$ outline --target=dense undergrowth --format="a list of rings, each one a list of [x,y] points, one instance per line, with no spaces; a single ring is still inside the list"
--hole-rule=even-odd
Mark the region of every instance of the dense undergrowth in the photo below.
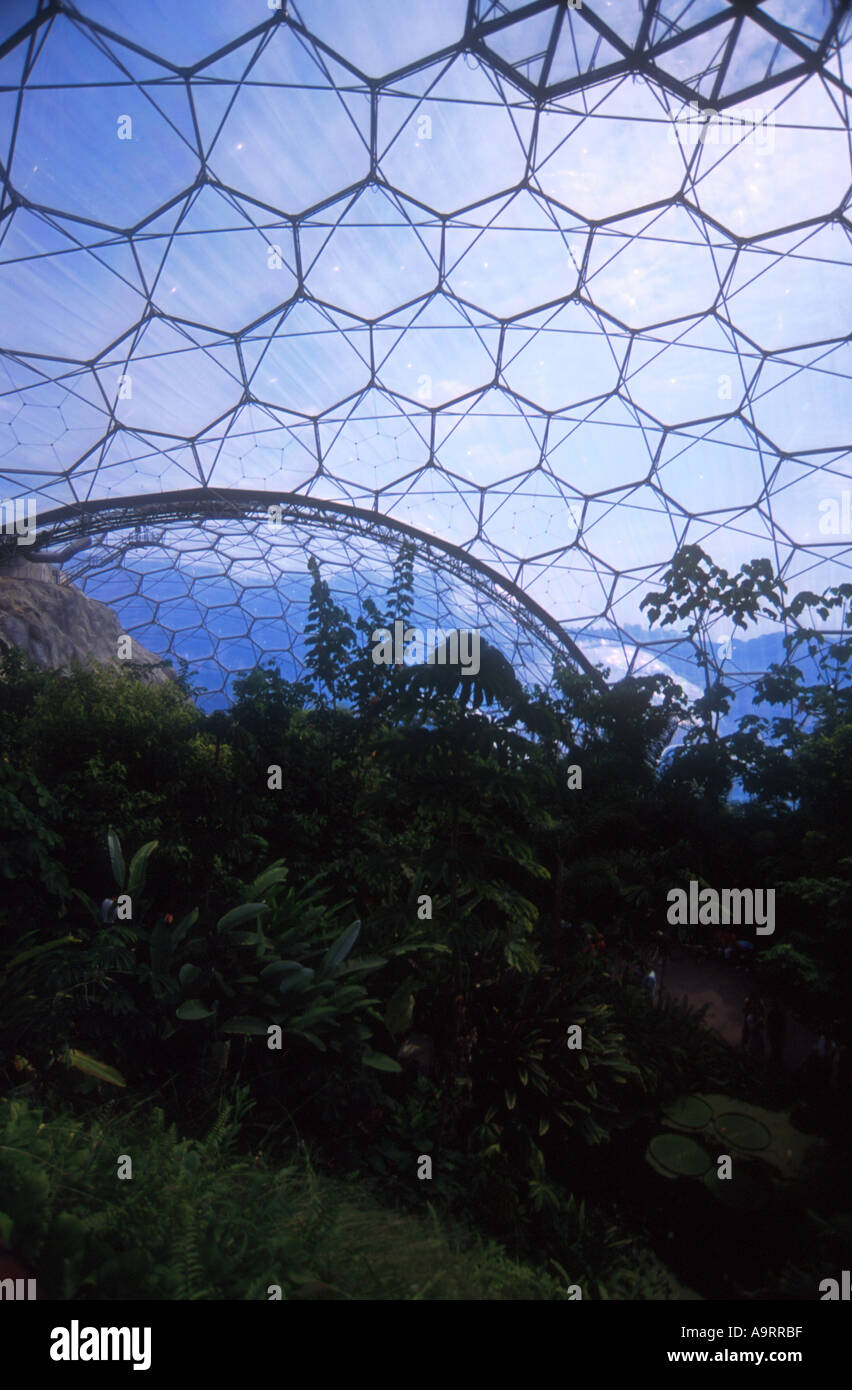
[[[403,552],[386,605],[352,623],[315,570],[305,683],[288,682],[268,666],[239,679],[230,710],[205,716],[189,698],[189,679],[154,687],[130,670],[39,671],[16,652],[4,654],[0,685],[0,1083],[0,1240],[33,1265],[49,1297],[262,1297],[276,1283],[285,1297],[563,1298],[573,1285],[587,1298],[682,1298],[694,1270],[663,1227],[665,1206],[643,1164],[644,1135],[669,1100],[698,1089],[799,1112],[827,1140],[819,1177],[806,1171],[777,1200],[815,1218],[787,1225],[760,1268],[760,1296],[812,1296],[813,1264],[845,1249],[843,1178],[848,1161],[832,1098],[803,1097],[801,1084],[725,1047],[690,1010],[669,1000],[654,1008],[641,988],[621,979],[622,964],[707,935],[707,928],[666,926],[666,891],[685,884],[775,886],[776,933],[760,947],[760,981],[821,1030],[848,1013],[852,861],[845,838],[852,787],[852,707],[846,675],[851,646],[799,625],[816,678],[773,668],[757,692],[778,713],[721,733],[729,693],[706,633],[715,614],[745,626],[759,611],[797,621],[824,610],[848,626],[848,592],[784,603],[782,588],[757,562],[732,581],[698,553],[677,557],[651,613],[687,621],[707,674],[707,691],[692,707],[662,675],[604,684],[560,667],[550,692],[522,690],[506,660],[483,640],[481,672],[470,678],[442,666],[383,668],[370,659],[369,632],[412,611],[412,558]],[[713,1217],[687,1200],[681,1245]],[[727,1296],[724,1270],[694,1284],[706,1296]],[[133,1157],[132,1180],[117,1177],[120,1154]],[[102,898],[116,898],[115,921],[102,922]],[[679,726],[682,742],[664,761],[659,755]],[[742,1270],[736,1296],[757,1296]]]
[[[156,1106],[134,1120],[102,1110],[87,1121],[67,1115],[48,1118],[22,1101],[0,1101],[0,1180],[5,1206],[0,1234],[13,1238],[19,1255],[38,1271],[39,1297],[82,1300],[127,1299],[567,1299],[565,1279],[512,1262],[496,1243],[457,1234],[428,1211],[420,1217],[391,1213],[350,1184],[318,1174],[304,1152],[284,1167],[234,1150],[239,1130],[227,1106],[209,1132],[198,1140],[180,1139]],[[117,1157],[132,1158],[132,1177],[116,1183]]]

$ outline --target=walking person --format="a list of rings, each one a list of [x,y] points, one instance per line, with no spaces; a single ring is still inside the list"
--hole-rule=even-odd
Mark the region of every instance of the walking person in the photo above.
[[[747,1020],[748,1026],[748,1034],[747,1049],[750,1054],[757,1057],[763,1058],[765,1054],[765,1047],[764,1036],[765,1028],[763,1014],[759,1011],[750,1012]]]
[[[764,1018],[764,1009],[763,1002],[756,990],[745,999],[743,1006],[743,1025],[741,1041],[741,1047],[747,1048],[754,1028],[759,1021],[762,1030]]]

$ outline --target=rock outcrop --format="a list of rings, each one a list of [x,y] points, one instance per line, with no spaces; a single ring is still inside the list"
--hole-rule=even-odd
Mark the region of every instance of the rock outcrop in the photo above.
[[[52,669],[65,668],[74,660],[84,663],[90,660],[115,666],[126,665],[119,657],[119,639],[124,633],[118,617],[110,607],[90,598],[68,581],[52,565],[16,559],[0,567],[0,645],[20,647],[41,666]],[[131,638],[131,647],[127,660],[153,667],[160,659]],[[150,671],[150,679],[158,683],[175,678],[166,667]]]

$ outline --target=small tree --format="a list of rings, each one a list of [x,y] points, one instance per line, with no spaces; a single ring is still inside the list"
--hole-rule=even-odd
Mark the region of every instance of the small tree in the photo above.
[[[688,619],[687,633],[705,680],[705,695],[695,703],[694,709],[701,722],[700,738],[712,745],[718,740],[721,717],[729,711],[732,691],[724,685],[722,672],[729,653],[726,643],[719,645],[710,636],[718,621],[725,619],[735,628],[745,629],[760,616],[783,618],[786,587],[775,575],[769,559],[755,559],[747,562],[733,578],[721,568],[697,545],[687,545],[678,550],[663,578],[664,590],[647,594],[640,604],[640,609],[647,610],[652,626],[663,614],[661,627]]]
[[[395,560],[392,579],[387,592],[387,607],[386,614],[388,626],[395,620],[399,619],[407,623],[410,619],[412,613],[414,594],[413,566],[415,549],[412,542],[406,540],[400,547]]]
[[[335,709],[338,701],[350,695],[350,682],[345,670],[353,656],[354,633],[349,615],[345,609],[333,601],[328,583],[321,578],[319,563],[312,555],[307,563],[313,579],[306,630],[306,666],[319,691],[318,697],[321,704],[327,703],[321,687],[328,691]]]
[[[687,621],[687,638],[694,651],[697,664],[704,674],[704,693],[691,705],[694,721],[672,766],[678,778],[692,783],[714,802],[728,794],[736,771],[728,744],[720,735],[721,720],[730,710],[733,692],[722,677],[730,649],[729,639],[719,645],[711,635],[720,620],[730,624],[730,637],[736,627],[744,630],[762,615],[781,620],[786,614],[783,597],[787,590],[767,559],[749,560],[733,578],[697,545],[680,547],[663,577],[664,589],[647,594],[639,606],[648,614],[652,625],[662,617],[662,627]]]

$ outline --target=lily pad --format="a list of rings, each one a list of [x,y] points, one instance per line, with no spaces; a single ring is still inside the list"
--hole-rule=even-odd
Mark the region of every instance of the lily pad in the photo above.
[[[662,1133],[652,1137],[645,1155],[657,1169],[667,1176],[701,1177],[710,1169],[712,1161],[705,1149],[689,1136],[673,1133]]]
[[[714,1128],[722,1141],[742,1150],[754,1152],[767,1148],[771,1140],[771,1133],[764,1124],[752,1116],[741,1112],[726,1112],[716,1116],[714,1120]]]
[[[692,1095],[687,1095],[678,1098],[663,1109],[663,1116],[666,1122],[685,1130],[702,1130],[712,1119],[712,1109],[705,1100],[698,1096]]]

